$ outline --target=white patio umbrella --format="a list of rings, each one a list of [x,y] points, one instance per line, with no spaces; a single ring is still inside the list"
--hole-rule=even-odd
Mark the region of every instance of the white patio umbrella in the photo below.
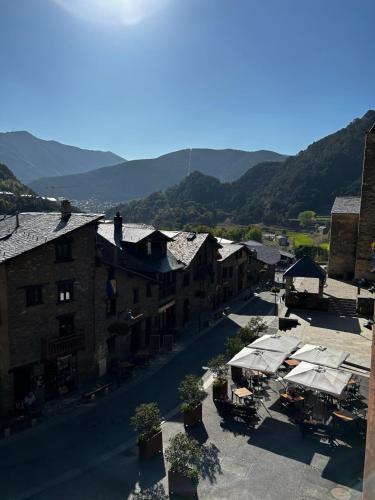
[[[236,367],[256,370],[265,373],[274,374],[278,369],[288,355],[289,354],[279,352],[256,349],[245,347],[230,360],[227,364]]]
[[[338,368],[346,360],[349,355],[350,354],[342,351],[338,351],[327,348],[323,346],[319,346],[310,344],[306,344],[291,356],[292,359],[309,362],[314,364],[326,366],[332,368]]]
[[[332,395],[336,397],[340,396],[347,385],[351,377],[351,373],[344,371],[316,365],[306,362],[302,362],[283,378],[288,382],[292,382],[298,385],[302,386],[322,392]]]
[[[275,351],[287,353],[290,353],[297,348],[300,342],[299,340],[292,337],[284,336],[277,334],[270,335],[266,334],[252,342],[248,347],[253,348],[262,349],[270,351]]]

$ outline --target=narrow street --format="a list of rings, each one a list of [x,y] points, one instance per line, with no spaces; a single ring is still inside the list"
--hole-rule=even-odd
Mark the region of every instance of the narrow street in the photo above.
[[[211,357],[223,352],[223,344],[227,336],[234,334],[238,328],[238,324],[229,317],[221,321],[206,333],[199,337],[143,383],[128,389],[124,387],[91,404],[77,408],[70,414],[11,437],[0,442],[0,500],[49,499],[56,498],[54,490],[59,492],[59,498],[68,498],[68,488],[72,479],[85,478],[88,484],[82,483],[85,493],[79,498],[88,498],[86,493],[90,491],[90,476],[95,475],[95,468],[102,467],[110,460],[122,457],[133,443],[134,433],[128,422],[136,406],[142,402],[156,401],[160,406],[162,414],[166,415],[179,405],[177,386],[186,373],[204,374],[203,367]],[[241,324],[246,323],[247,316],[259,315],[264,316],[273,314],[274,295],[267,293],[263,293],[243,306],[237,315],[241,316]],[[112,479],[114,483],[122,479],[114,475]],[[109,491],[107,499],[116,498]],[[123,491],[124,500],[129,492]]]

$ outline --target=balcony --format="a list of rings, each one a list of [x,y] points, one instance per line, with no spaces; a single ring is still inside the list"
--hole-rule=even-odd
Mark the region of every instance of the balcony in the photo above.
[[[49,359],[53,358],[67,355],[76,352],[85,348],[84,334],[76,334],[69,336],[65,337],[61,337],[49,339],[42,339],[42,354],[45,359]]]

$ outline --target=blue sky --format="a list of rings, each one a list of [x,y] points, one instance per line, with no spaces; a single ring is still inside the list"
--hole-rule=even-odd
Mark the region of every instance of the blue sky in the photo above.
[[[373,57],[375,4],[372,0],[34,0],[0,0],[0,131],[27,130],[40,137],[88,148],[111,150],[129,159],[154,156],[185,147],[268,149],[294,154],[319,138],[342,127],[375,106],[375,66]]]

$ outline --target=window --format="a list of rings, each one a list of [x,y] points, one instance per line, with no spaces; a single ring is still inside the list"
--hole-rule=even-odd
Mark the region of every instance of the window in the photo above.
[[[139,290],[137,289],[133,289],[133,304],[135,304],[139,302]]]
[[[26,305],[28,306],[32,306],[36,305],[41,304],[43,303],[42,292],[42,286],[40,285],[34,285],[36,286],[31,286],[25,287],[26,299]]]
[[[147,241],[147,255],[151,255],[152,253],[152,243],[151,241]]]
[[[59,303],[63,303],[71,301],[74,299],[74,281],[72,280],[65,280],[67,281],[62,281],[57,283],[57,302]]]
[[[74,316],[75,315],[71,314],[69,315],[65,315],[61,316],[58,318],[59,324],[59,334],[61,337],[73,335],[75,333],[74,322]]]
[[[106,303],[106,315],[108,316],[115,315],[117,310],[117,301],[115,297],[111,297],[113,298],[107,300]]]
[[[71,240],[64,239],[56,242],[55,245],[56,258],[56,262],[64,262],[72,260],[72,244]]]
[[[149,283],[147,283],[146,288],[146,297],[152,297],[152,291],[151,284]]]
[[[183,281],[183,286],[185,287],[189,286],[190,282],[190,273],[188,272],[184,274]]]

